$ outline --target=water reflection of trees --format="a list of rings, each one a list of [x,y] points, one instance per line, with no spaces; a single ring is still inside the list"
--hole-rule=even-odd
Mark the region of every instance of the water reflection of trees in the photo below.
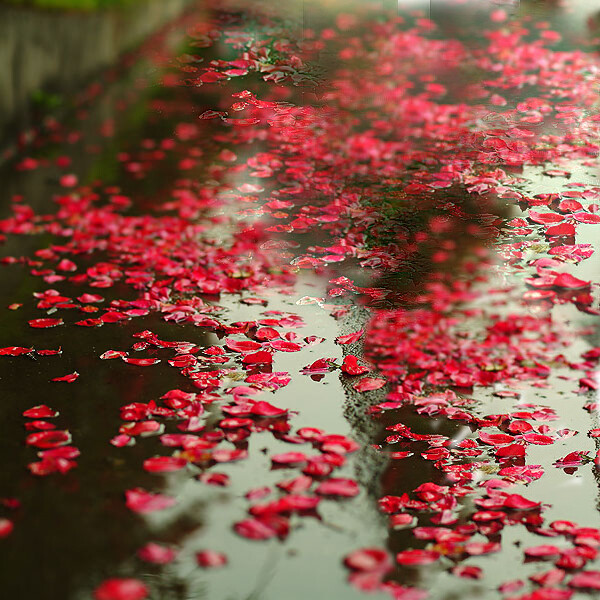
[[[22,530],[12,550],[15,558],[8,557],[3,564],[12,575],[5,590],[15,599],[23,589],[22,573],[27,570],[22,557],[42,566],[35,580],[28,581],[31,597],[54,598],[54,590],[62,589],[66,598],[71,590],[88,586],[89,573],[97,573],[99,556],[103,556],[102,570],[129,564],[132,554],[146,538],[147,523],[130,515],[122,506],[112,505],[113,499],[134,479],[141,484],[151,479],[139,471],[138,464],[159,446],[151,441],[129,453],[127,464],[120,463],[122,450],[105,456],[106,431],[117,428],[116,409],[125,402],[152,397],[156,388],[166,386],[161,372],[161,379],[130,380],[106,370],[91,387],[81,389],[87,396],[85,408],[73,414],[86,448],[79,468],[58,485],[53,481],[42,482],[41,488],[25,493],[13,484],[28,485],[15,469],[8,470],[3,478],[14,487],[10,492],[25,498],[36,514],[35,518],[25,514]],[[495,219],[503,216],[504,210],[494,199],[469,194],[464,188],[456,186],[427,195],[405,195],[402,181],[396,187],[373,181],[347,181],[348,190],[362,185],[370,188],[372,198],[386,199],[376,208],[384,215],[369,233],[370,244],[395,248],[398,267],[384,272],[375,270],[357,283],[383,290],[384,296],[370,303],[371,308],[410,307],[427,283],[441,277],[450,279],[471,276],[464,268],[466,258],[472,256],[476,264],[478,251],[493,243],[497,236]],[[389,464],[367,449],[359,463],[359,478],[374,499],[383,494],[399,494],[411,491],[425,480],[443,484],[443,474],[428,464],[424,469],[421,461],[399,461]],[[408,410],[391,412],[375,423],[365,412],[365,400],[347,384],[346,416],[365,445],[383,441],[385,425],[401,421],[422,433],[440,433],[452,437],[459,426],[452,422],[422,418]],[[178,542],[201,525],[202,509],[200,505],[198,519],[189,519],[184,515],[169,526],[163,541]],[[151,198],[161,182],[178,177],[175,163],[164,163],[144,184],[144,194]],[[196,113],[200,107],[211,109],[221,98],[189,91],[181,105]],[[304,16],[309,27],[320,28],[333,20],[335,13],[311,8]],[[322,231],[315,230],[306,234],[293,236],[299,254],[326,238]],[[430,15],[440,19],[440,25],[447,36],[462,19],[462,14],[445,10]],[[413,544],[412,536],[406,531],[390,531],[388,546],[393,553]],[[183,582],[169,581],[168,573],[163,579],[170,588],[160,590],[161,598],[183,598],[188,593]],[[324,88],[338,65],[334,54],[318,57],[325,74]],[[152,131],[141,129],[138,137],[155,136],[172,126],[171,120],[158,118]],[[404,583],[418,581],[419,573],[399,570],[393,575]],[[110,331],[104,338],[96,336],[96,342],[109,347],[118,343]],[[28,548],[40,531],[45,537],[33,552]],[[82,505],[89,507],[82,520],[70,517],[80,511]],[[232,22],[243,21],[244,13],[239,11],[232,16]],[[22,390],[16,388],[10,392],[16,403]],[[173,90],[167,90],[161,100],[169,103]],[[79,487],[75,494],[65,493],[65,486]],[[12,438],[8,446],[12,452],[20,442]],[[91,425],[87,420],[90,412],[98,416]],[[112,499],[100,504],[96,499],[107,495]],[[209,151],[202,160],[208,163],[213,159]],[[61,556],[60,565],[47,558]],[[470,83],[467,72],[461,84]],[[119,339],[120,348],[130,340]],[[195,343],[210,345],[206,338]],[[25,368],[20,375],[26,379],[28,374]],[[115,397],[109,406],[106,397]],[[137,193],[135,184],[129,193]]]
[[[69,327],[68,336],[57,330],[48,333],[43,344],[62,346],[65,355],[54,360],[12,360],[0,362],[0,378],[3,383],[3,434],[0,438],[0,452],[5,459],[0,474],[2,498],[17,497],[23,506],[14,514],[16,526],[9,543],[0,545],[3,594],[11,598],[50,600],[83,597],[95,582],[116,572],[136,572],[135,552],[148,540],[150,523],[124,506],[122,491],[137,485],[157,488],[157,477],[140,469],[144,458],[164,450],[156,438],[146,440],[132,448],[116,449],[107,443],[120,427],[119,410],[122,405],[154,399],[157,391],[181,386],[180,375],[174,370],[136,372],[119,362],[97,360],[100,353],[109,348],[129,348],[142,325],[138,322],[96,329]],[[27,150],[43,167],[32,171],[17,170],[12,162],[2,165],[3,211],[8,210],[12,196],[21,193],[37,212],[46,213],[49,200],[61,191],[57,184],[61,169],[45,165],[62,153],[73,158],[69,169],[93,188],[98,185],[121,184],[123,192],[137,201],[139,207],[166,199],[179,175],[177,154],[150,172],[148,179],[123,178],[118,152],[137,148],[142,139],[171,137],[175,125],[196,109],[189,90],[184,87],[154,88],[151,81],[160,74],[144,52],[139,52],[117,67],[105,86],[88,95],[83,93],[78,116],[67,115],[60,125],[40,135]],[[33,478],[23,466],[35,460],[36,451],[24,443],[22,411],[45,402],[61,411],[61,425],[70,430],[81,453],[77,467],[62,477]],[[29,303],[33,292],[41,289],[40,279],[24,273],[19,266],[2,273],[3,283],[0,294],[3,307],[18,299],[25,303],[21,310],[4,318],[0,346],[13,345],[16,340],[28,343],[27,320],[40,315]],[[204,505],[200,502],[191,513],[177,515],[166,529],[152,532],[162,542],[176,544],[203,525]],[[13,236],[3,248],[3,255],[33,256],[35,251],[52,241],[46,236]],[[190,597],[187,583],[170,576],[153,578],[160,598],[176,600]],[[85,374],[71,389],[48,383],[58,369],[75,370]],[[170,340],[171,328],[156,316],[143,324]],[[177,109],[157,118],[151,107],[154,101],[169,101]],[[98,254],[78,257],[79,267],[84,270],[103,258]],[[209,346],[215,341],[203,330],[194,330],[194,339],[199,345]],[[130,290],[120,286],[104,292],[107,299],[128,297]],[[75,298],[82,290],[76,285],[62,284],[61,292]],[[158,52],[164,39],[154,38],[154,52]],[[107,122],[112,124],[114,135],[104,135]],[[157,576],[161,568],[148,566],[148,570]],[[69,143],[69,135],[77,135],[76,144]],[[195,176],[200,180],[204,175],[197,169]]]

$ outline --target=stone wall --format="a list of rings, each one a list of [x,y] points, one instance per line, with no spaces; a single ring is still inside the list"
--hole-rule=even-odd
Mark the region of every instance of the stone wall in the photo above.
[[[45,11],[0,5],[0,146],[5,146],[11,137],[31,124],[32,98],[35,91],[48,90],[66,96],[77,91],[84,82],[110,65],[124,52],[137,46],[150,34],[180,14],[194,0],[148,0],[130,9],[86,13]]]

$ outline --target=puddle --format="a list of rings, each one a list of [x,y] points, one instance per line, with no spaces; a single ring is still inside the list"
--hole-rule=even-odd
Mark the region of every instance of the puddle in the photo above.
[[[32,351],[0,358],[3,397],[0,436],[2,514],[15,528],[0,545],[5,593],[11,598],[89,599],[104,579],[130,577],[144,581],[152,598],[231,600],[386,597],[420,600],[427,589],[431,598],[492,598],[509,577],[525,579],[553,564],[524,560],[523,549],[552,542],[564,555],[588,551],[585,562],[539,590],[561,585],[564,599],[582,567],[593,569],[598,536],[590,530],[575,538],[548,525],[562,519],[597,528],[598,492],[595,440],[585,434],[598,426],[592,380],[593,359],[581,355],[598,344],[597,252],[584,260],[571,247],[558,257],[550,249],[597,242],[594,204],[599,194],[593,121],[594,18],[585,3],[499,3],[493,7],[432,2],[379,13],[370,4],[339,14],[305,4],[303,17],[293,4],[290,24],[257,9],[189,15],[170,44],[148,46],[109,84],[81,104],[77,112],[3,168],[1,307],[0,346],[63,350],[50,357]],[[25,441],[37,427],[22,412],[42,403],[58,411],[57,429],[68,429],[79,455],[69,471],[35,478],[28,470],[39,449]],[[265,504],[290,499],[276,484],[310,474],[300,496],[320,502],[316,511]],[[136,487],[175,501],[162,511],[129,510],[124,495]],[[585,106],[570,120],[568,107],[536,130],[546,105],[565,103],[576,81]],[[386,550],[390,565],[346,568],[349,553],[370,546]],[[178,557],[168,565],[142,563],[136,552],[151,541],[177,549]],[[204,549],[226,554],[226,568],[200,569],[195,555]],[[493,100],[479,79],[503,70],[505,92]],[[485,15],[497,68],[481,53],[487,38],[472,28]],[[154,456],[172,457],[175,472],[148,473]],[[547,69],[537,95],[517,76]],[[37,329],[27,322],[44,317],[64,319],[65,326]],[[506,494],[522,494],[534,505],[505,507]],[[580,465],[553,466],[561,457],[587,452]],[[548,226],[575,222],[577,234],[552,234]],[[560,209],[558,197],[583,200],[582,208]],[[333,476],[344,492],[315,492]],[[566,82],[546,63],[566,59]],[[584,282],[546,283],[560,272]],[[126,360],[99,360],[108,350],[121,352]],[[73,372],[80,376],[72,383],[50,381]],[[215,472],[230,485],[208,485]],[[305,452],[288,463],[279,453]],[[558,44],[556,54],[546,55],[545,42]],[[531,103],[503,113],[499,105]],[[518,30],[525,24],[532,29],[533,42]],[[385,513],[389,513],[413,517],[401,524]],[[544,163],[532,151],[550,153]],[[539,588],[529,584],[512,595]]]

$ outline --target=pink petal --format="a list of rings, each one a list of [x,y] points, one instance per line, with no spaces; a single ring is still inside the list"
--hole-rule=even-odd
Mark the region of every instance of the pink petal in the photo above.
[[[349,568],[353,570],[362,572],[381,571],[386,572],[391,569],[392,563],[388,552],[383,549],[374,547],[358,549],[344,557],[344,564]]]
[[[136,512],[145,513],[161,510],[171,507],[176,503],[175,499],[169,496],[147,492],[147,491],[141,488],[137,488],[125,491],[126,499],[126,504],[128,508]]]
[[[171,562],[177,557],[177,552],[172,548],[152,542],[150,542],[138,550],[137,554],[140,559],[146,562],[163,565]]]
[[[364,330],[361,330],[348,334],[336,337],[336,343],[342,345],[349,344],[353,343],[357,341],[362,337]]]
[[[196,561],[198,565],[204,568],[209,568],[220,567],[226,565],[228,561],[228,559],[226,555],[222,553],[209,550],[204,550],[196,553]]]
[[[357,382],[353,387],[354,389],[360,392],[370,391],[380,389],[386,385],[387,381],[381,378],[376,378],[366,377]]]

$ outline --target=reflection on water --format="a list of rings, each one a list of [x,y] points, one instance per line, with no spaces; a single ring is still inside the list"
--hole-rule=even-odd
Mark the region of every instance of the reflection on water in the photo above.
[[[184,323],[165,323],[156,316],[100,329],[50,330],[37,338],[25,322],[40,315],[31,305],[31,294],[48,286],[16,264],[5,269],[1,303],[24,303],[22,308],[4,317],[0,346],[19,344],[62,346],[63,355],[51,361],[4,359],[0,364],[4,395],[0,456],[9,457],[0,473],[2,496],[19,498],[15,533],[0,548],[4,589],[10,598],[89,598],[90,591],[104,576],[145,574],[156,598],[304,598],[319,593],[322,598],[360,598],[361,592],[345,585],[341,557],[354,547],[386,544],[391,554],[418,545],[409,529],[390,529],[376,507],[379,496],[409,493],[424,481],[446,486],[445,474],[417,456],[427,445],[397,443],[392,450],[413,450],[415,458],[387,462],[370,444],[386,451],[387,427],[401,421],[418,433],[472,438],[472,431],[458,420],[422,417],[404,406],[370,418],[365,406],[383,401],[385,392],[357,393],[350,380],[332,372],[311,378],[297,375],[300,368],[324,356],[340,359],[351,352],[333,343],[341,328],[359,329],[374,310],[418,307],[430,285],[475,280],[497,260],[491,248],[501,240],[499,227],[510,213],[506,198],[471,190],[472,180],[445,185],[451,178],[438,177],[430,187],[428,176],[461,157],[465,167],[482,142],[467,137],[471,120],[490,118],[488,113],[476,108],[480,73],[463,68],[453,45],[440,60],[435,44],[417,67],[409,63],[411,40],[396,39],[407,48],[386,65],[377,64],[377,52],[387,52],[385,36],[373,37],[365,65],[376,65],[380,72],[362,70],[338,52],[348,47],[312,48],[313,71],[296,73],[302,85],[280,84],[274,87],[252,76],[215,87],[190,85],[202,65],[236,56],[231,47],[221,43],[205,49],[205,33],[192,16],[179,29],[192,32],[177,53],[165,49],[155,65],[149,64],[147,51],[101,93],[96,89],[75,119],[27,150],[42,167],[26,171],[22,157],[5,167],[3,216],[17,193],[38,212],[50,212],[48,198],[65,192],[58,186],[62,156],[90,193],[100,196],[123,195],[133,199],[130,215],[179,213],[191,223],[207,224],[205,235],[218,246],[232,236],[226,212],[240,207],[219,204],[215,198],[243,194],[248,237],[277,250],[271,257],[270,270],[286,269],[288,263],[315,266],[321,277],[298,276],[293,286],[260,290],[270,309],[297,313],[326,341],[299,354],[278,354],[274,370],[291,372],[294,381],[277,395],[278,405],[299,412],[293,426],[319,426],[331,433],[351,434],[365,445],[338,473],[351,478],[356,472],[363,489],[357,500],[323,502],[318,516],[294,519],[291,539],[260,544],[236,537],[230,527],[250,506],[243,493],[260,485],[274,486],[283,476],[270,467],[269,455],[290,448],[267,429],[234,445],[250,452],[247,462],[219,467],[233,482],[229,489],[208,488],[195,479],[200,469],[164,476],[148,474],[140,468],[145,458],[165,452],[155,436],[140,440],[132,448],[115,448],[107,443],[120,427],[119,408],[125,404],[150,401],[170,389],[191,384],[174,369],[124,370],[123,363],[96,359],[104,350],[130,348],[135,333],[147,328],[166,340],[185,339],[203,348],[223,344],[224,335]],[[256,180],[244,167],[255,154],[273,151],[273,140],[249,127],[234,135],[225,120],[198,120],[207,110],[230,110],[232,96],[250,87],[278,101],[331,111],[327,130],[302,130],[303,113],[294,114],[293,135],[307,134],[308,158],[294,155],[296,139],[281,139],[288,170],[259,179],[274,206],[267,212],[254,200]],[[82,453],[77,468],[64,477],[34,479],[24,469],[35,453],[23,444],[22,411],[41,401],[57,408]],[[464,63],[480,52],[485,40],[476,29],[488,6],[434,2],[412,19],[428,16],[440,26],[436,39],[456,38],[464,42]],[[337,231],[328,221],[309,221],[339,195],[357,197],[353,208],[366,225],[352,231],[364,252],[337,262]],[[405,585],[420,584],[433,590],[436,597],[482,597],[493,586],[466,583],[437,568],[426,571],[396,567],[389,577]],[[445,140],[432,139],[426,125],[448,117],[443,111],[420,128],[404,123],[439,105],[417,96],[437,81],[447,86],[447,105],[463,103],[460,128]],[[504,3],[510,16],[551,20],[565,33],[565,48],[586,33],[579,8],[570,13],[558,3]],[[177,496],[178,506],[155,516],[139,517],[123,506],[123,490],[139,486]],[[339,3],[288,5],[294,28],[301,19],[305,40],[337,23]],[[243,305],[234,294],[205,298],[233,323],[260,319],[265,308],[261,303]],[[181,547],[181,560],[164,568],[142,565],[134,554],[149,539]],[[34,256],[37,249],[61,242],[46,236],[9,236],[2,256]],[[260,7],[221,15],[221,30],[246,28],[251,38],[262,30]],[[196,569],[194,553],[205,547],[228,552],[231,570],[214,576]],[[393,34],[396,2],[380,9],[359,7],[370,16],[354,37],[369,36],[367,25],[380,21],[383,33]],[[556,484],[558,518],[571,495],[560,470],[530,489],[542,496]],[[407,96],[382,95],[368,86],[396,77],[406,85]],[[47,386],[49,378],[75,371],[88,374],[72,387]],[[512,177],[525,176],[534,193],[545,191],[530,173],[497,160]],[[120,284],[102,292],[108,300],[136,297],[131,288]],[[488,391],[481,391],[481,415],[503,409]],[[60,292],[72,298],[82,293],[77,283],[59,282]],[[584,431],[589,425],[585,412],[563,426]],[[99,250],[77,258],[83,269],[101,258]],[[507,562],[523,575],[516,548],[507,550]],[[423,175],[423,189],[404,191],[416,172]],[[264,156],[265,163],[249,163],[258,174],[278,167]],[[582,484],[587,499],[595,494],[595,480],[587,475]],[[334,307],[350,312],[346,324],[329,316]],[[356,300],[343,278],[368,291]],[[273,46],[263,65],[277,65],[279,51]],[[347,86],[348,96],[332,94],[333,80]],[[539,395],[529,400],[560,406],[558,400]],[[493,533],[489,541],[511,540],[511,532]],[[295,198],[292,186],[302,180],[306,194]],[[580,510],[593,518],[595,509],[585,499]],[[380,163],[376,151],[387,144],[391,150]],[[343,281],[328,298],[328,280]],[[406,157],[408,147],[412,153],[404,165],[395,163],[392,156]],[[226,168],[235,149],[239,168]],[[170,358],[165,349],[153,349],[153,357]],[[364,132],[375,121],[380,137]],[[430,525],[430,516],[419,515],[419,526]],[[208,419],[218,422],[220,410],[213,408]],[[203,198],[201,205],[184,202],[191,196]],[[167,431],[177,433],[175,422],[166,420]],[[288,221],[296,222],[296,232],[285,228]],[[299,305],[299,297],[316,299]],[[350,349],[360,355],[360,343]]]

